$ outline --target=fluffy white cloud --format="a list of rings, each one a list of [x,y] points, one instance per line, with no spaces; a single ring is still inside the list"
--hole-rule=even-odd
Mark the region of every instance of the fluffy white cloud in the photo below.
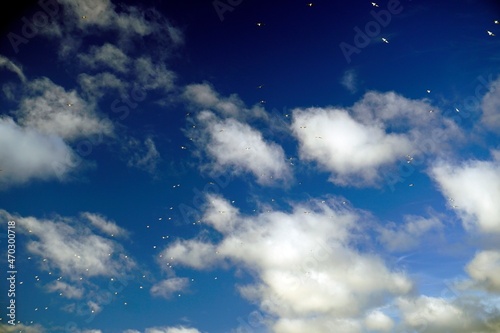
[[[103,117],[99,117],[94,111],[94,105],[88,103],[78,96],[74,90],[68,92],[62,87],[55,84],[47,78],[33,80],[28,85],[30,95],[23,99],[19,109],[16,113],[20,124],[34,128],[45,134],[56,135],[66,140],[72,140],[93,135],[113,135],[113,126],[110,120]]]
[[[209,267],[217,262],[216,247],[215,245],[196,240],[177,240],[162,252],[162,258],[159,262],[163,267],[168,268],[173,263],[174,263],[191,267],[198,269],[203,269]]]
[[[371,332],[391,332],[394,326],[394,320],[380,310],[374,310],[367,315],[365,319],[365,324],[367,329]]]
[[[493,131],[500,129],[500,77],[499,77],[489,85],[489,91],[486,93],[481,102],[482,113],[481,122],[485,127]]]
[[[260,132],[246,124],[232,118],[225,119],[221,119],[213,113],[209,111],[202,111],[197,117],[199,129],[189,132],[195,137],[194,141],[212,158],[213,162],[209,167],[213,171],[220,173],[229,171],[236,174],[249,173],[253,174],[260,184],[272,184],[278,181],[288,181],[291,177],[291,171],[288,164],[286,163],[283,149],[276,143],[265,140]]]
[[[330,181],[343,186],[373,186],[379,184],[383,178],[383,170],[394,166],[395,162],[407,155],[422,157],[431,154],[444,154],[448,152],[451,140],[461,140],[463,136],[458,127],[449,119],[437,116],[439,110],[433,107],[424,100],[410,100],[392,92],[385,93],[367,92],[362,99],[349,108],[313,108],[293,110],[292,132],[299,142],[300,155],[303,159],[316,161],[321,167],[331,173]]]
[[[500,250],[484,250],[479,252],[478,252],[467,266],[466,269],[470,276],[477,282],[488,290],[500,292]]]
[[[436,217],[426,218],[419,216],[408,215],[404,217],[404,223],[400,224],[390,223],[389,225],[379,228],[379,232],[380,234],[379,239],[384,246],[391,251],[405,251],[410,250],[418,246],[423,236],[428,234],[432,231],[440,230],[443,226],[440,220]]]
[[[0,122],[0,167],[2,175],[0,178],[0,187],[7,187],[16,184],[22,184],[27,182],[32,179],[49,179],[59,177],[63,179],[73,170],[78,166],[76,155],[73,151],[60,137],[49,134],[45,134],[31,127],[22,127],[15,123],[14,120],[8,117],[1,117]]]
[[[443,194],[449,199],[448,201],[461,217],[464,224],[467,229],[473,229],[477,228],[480,232],[489,233],[500,233],[500,210],[497,205],[500,201],[500,166],[497,161],[487,161],[471,160],[458,165],[443,163],[438,164],[432,168],[431,173]]]
[[[412,150],[411,141],[403,135],[394,133],[388,134],[380,124],[366,125],[355,120],[346,110],[310,108],[303,110],[297,109],[293,111],[293,122],[291,126],[294,135],[299,139],[301,159],[317,161],[324,168],[332,172],[331,181],[341,185],[355,184],[353,185],[373,184],[380,179],[380,168],[392,163]]]
[[[277,319],[270,323],[274,332],[331,332],[332,327],[343,327],[346,333],[363,326],[364,312],[384,304],[386,297],[393,295],[404,295],[412,289],[412,283],[403,273],[390,271],[379,256],[361,252],[352,247],[361,231],[361,216],[336,199],[293,204],[292,212],[268,211],[252,216],[241,215],[227,200],[217,196],[208,196],[203,222],[212,226],[222,234],[222,241],[205,249],[210,253],[217,251],[219,260],[226,260],[252,272],[256,277],[255,283],[238,287],[244,297],[257,303],[265,313]],[[185,260],[190,248],[183,245],[181,256],[172,258],[174,265],[183,265],[197,269],[207,267],[198,260]],[[198,246],[207,244],[187,240],[168,246],[164,251],[170,253],[186,241]],[[196,258],[206,250],[191,245]]]
[[[188,286],[189,282],[187,278],[174,277],[167,279],[161,281],[152,286],[150,291],[153,296],[160,296],[165,298],[169,298],[173,296],[173,294],[185,290]]]

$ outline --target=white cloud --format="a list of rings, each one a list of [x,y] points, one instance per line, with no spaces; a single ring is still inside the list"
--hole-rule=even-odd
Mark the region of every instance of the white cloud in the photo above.
[[[448,200],[449,204],[456,210],[468,230],[477,228],[479,232],[488,233],[500,233],[500,211],[497,206],[500,201],[500,165],[494,161],[483,161],[471,160],[458,165],[454,165],[447,163],[440,163],[433,167],[431,171],[431,175],[437,183],[443,195],[452,200]]]
[[[365,125],[378,124],[388,132],[404,134],[412,143],[414,151],[410,152],[411,155],[442,154],[464,139],[464,135],[451,118],[441,116],[439,108],[432,105],[426,99],[420,100],[414,100],[406,98],[393,92],[380,93],[380,92],[371,91],[366,93],[361,100],[355,103],[351,109],[354,117]]]
[[[470,276],[477,282],[488,290],[496,292],[500,292],[500,250],[485,250],[478,252],[467,266],[466,269]]]
[[[379,124],[365,125],[352,118],[347,111],[339,109],[328,109],[310,108],[303,110],[297,109],[293,111],[293,122],[291,126],[293,132],[299,141],[301,159],[317,161],[324,169],[332,172],[330,180],[339,185],[372,185],[381,179],[380,168],[392,163],[412,150],[412,145],[409,139],[402,134],[386,133],[384,128]]]
[[[219,118],[213,113],[208,111],[203,111],[197,116],[199,129],[191,132],[201,149],[205,152],[213,159],[213,163],[209,165],[210,169],[218,173],[226,172],[228,171],[236,174],[249,173],[253,174],[258,183],[265,185],[274,183],[277,181],[288,181],[291,177],[291,171],[288,164],[286,163],[283,149],[276,143],[265,140],[260,132],[246,124],[240,122],[232,118],[223,120]]]
[[[362,99],[349,108],[342,109],[333,107],[300,109],[293,110],[292,132],[299,142],[300,158],[315,161],[324,169],[331,173],[330,180],[336,184],[343,186],[378,186],[388,169],[394,168],[395,162],[409,155],[419,157],[419,162],[424,161],[423,157],[431,155],[446,155],[451,149],[451,143],[459,141],[463,138],[461,131],[452,120],[437,116],[439,110],[433,107],[424,100],[411,100],[391,92],[385,93],[367,92]]]
[[[386,226],[378,228],[380,234],[379,239],[386,248],[391,251],[407,251],[415,248],[420,244],[421,240],[424,236],[428,237],[431,231],[435,231],[440,230],[443,226],[440,220],[436,217],[425,218],[420,216],[408,215],[404,217],[404,223],[396,225],[397,224],[392,223]]]
[[[121,96],[125,96],[125,91],[128,86],[128,83],[120,79],[113,74],[107,72],[103,72],[95,75],[91,75],[84,73],[78,75],[78,82],[81,88],[84,95],[93,101],[101,98],[112,90],[115,90],[119,92]]]
[[[354,93],[357,91],[357,75],[355,71],[353,70],[346,70],[343,75],[341,81],[341,83],[349,92]]]
[[[63,179],[79,165],[76,156],[72,150],[61,138],[54,135],[41,133],[37,130],[31,127],[22,127],[16,124],[13,119],[3,116],[0,120],[0,168],[2,175],[0,178],[0,187],[7,187],[16,184],[22,184],[34,179],[39,179],[44,180],[59,177]]]
[[[5,211],[0,211],[1,214],[11,219],[16,220],[20,230],[27,234],[30,238],[26,243],[27,250],[45,260],[40,260],[42,269],[49,270],[55,270],[65,277],[66,281],[77,281],[82,277],[89,278],[99,276],[109,277],[123,275],[135,266],[135,262],[126,256],[121,245],[115,241],[95,234],[87,227],[72,218],[56,217],[52,219],[45,219],[41,220],[34,217],[13,216]]]
[[[473,332],[484,333],[497,332],[500,327],[498,313],[494,312],[490,313],[478,302],[472,302],[465,300],[458,302],[449,301],[442,298],[423,296],[411,299],[404,298],[398,299],[398,306],[401,312],[403,322],[407,329],[414,330],[418,332],[435,333],[449,332],[460,333],[468,333]]]
[[[212,253],[215,246],[219,260],[226,260],[243,269],[250,271],[256,278],[253,284],[239,286],[239,290],[244,297],[257,303],[262,311],[277,319],[271,323],[274,332],[331,332],[333,327],[344,328],[344,332],[354,332],[363,325],[364,312],[383,305],[388,297],[407,294],[412,288],[412,282],[402,272],[391,272],[380,258],[374,254],[363,253],[352,247],[363,228],[360,215],[335,198],[324,202],[295,203],[291,212],[270,211],[262,212],[254,216],[243,216],[226,200],[217,196],[208,196],[206,213],[201,221],[212,226],[222,234],[222,241],[206,250]],[[198,261],[189,261],[182,258],[190,256],[188,247],[184,246],[180,257],[174,259],[174,266],[181,265],[199,269],[207,267]],[[191,241],[183,241],[165,248],[166,254],[180,244]],[[199,257],[203,250],[193,247],[194,257]]]
[[[113,124],[107,119],[103,117],[99,117],[94,111],[94,105],[89,104],[78,96],[74,90],[68,92],[62,87],[55,84],[47,78],[33,80],[28,84],[29,92],[29,96],[23,99],[21,103],[20,108],[16,113],[19,123],[23,125],[35,128],[42,133],[50,135],[56,135],[66,140],[73,140],[94,135],[113,135]]]
[[[209,267],[217,262],[216,247],[212,244],[194,240],[177,240],[162,252],[162,258],[159,262],[164,267],[168,267],[173,263],[187,266],[199,269],[203,269]]]
[[[84,293],[84,288],[78,286],[74,286],[62,281],[56,280],[57,281],[53,281],[46,286],[48,291],[51,292],[56,292],[60,293],[64,297],[70,299],[81,299]]]
[[[491,83],[489,87],[489,91],[486,93],[481,102],[481,106],[483,113],[481,119],[481,123],[487,128],[493,131],[500,129],[500,77]]]
[[[173,296],[173,294],[183,291],[188,287],[189,282],[187,278],[174,277],[167,279],[161,281],[152,286],[150,291],[153,296],[160,296],[165,298],[169,298]]]
[[[101,67],[108,67],[122,73],[127,71],[127,67],[130,60],[126,54],[121,50],[117,47],[108,43],[106,43],[99,47],[95,46],[91,47],[89,53],[85,54],[79,54],[78,57],[83,64],[87,67],[94,69]]]
[[[92,224],[92,225],[110,236],[125,236],[129,233],[126,230],[120,227],[113,221],[109,221],[103,215],[87,212],[80,214]]]
[[[191,84],[186,87],[183,96],[189,102],[191,106],[197,110],[210,110],[218,113],[222,117],[230,117],[240,120],[244,120],[252,118],[258,118],[267,119],[267,115],[262,107],[256,105],[249,109],[245,105],[243,101],[235,94],[232,94],[228,97],[223,97],[219,95],[211,85],[207,83],[201,84]]]
[[[386,314],[379,310],[375,310],[370,312],[365,319],[365,324],[367,329],[371,332],[391,332],[395,324],[393,320]]]

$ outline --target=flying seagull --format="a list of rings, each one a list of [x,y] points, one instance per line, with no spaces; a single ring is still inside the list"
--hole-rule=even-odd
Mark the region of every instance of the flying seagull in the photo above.
[[[487,31],[488,35],[491,36],[495,36],[495,34],[493,32],[489,31]]]
[[[382,38],[382,41],[386,43],[389,43],[387,39],[386,38]]]

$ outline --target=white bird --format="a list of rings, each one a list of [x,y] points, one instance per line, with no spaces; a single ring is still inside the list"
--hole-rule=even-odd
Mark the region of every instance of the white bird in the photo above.
[[[495,34],[493,32],[489,31],[487,31],[488,35],[491,36],[495,36]]]
[[[455,108],[456,112],[460,112],[458,108]]]
[[[257,22],[256,25],[260,27],[264,25],[265,24],[261,22]]]
[[[500,21],[496,20],[493,22],[496,24],[500,24]]]
[[[311,3],[306,4],[310,7],[314,6],[313,5],[312,1]]]
[[[373,2],[371,2],[372,6],[375,7],[379,7],[379,5],[377,3]]]
[[[431,90],[426,90],[428,94],[429,92],[430,94]]]
[[[387,39],[386,38],[382,38],[382,41],[386,43],[389,43]]]

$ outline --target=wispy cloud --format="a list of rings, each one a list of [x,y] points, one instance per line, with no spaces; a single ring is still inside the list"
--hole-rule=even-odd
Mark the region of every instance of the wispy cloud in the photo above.
[[[109,236],[114,237],[125,236],[129,233],[124,229],[120,227],[113,221],[107,220],[103,215],[87,212],[83,212],[85,213],[81,213],[81,216],[88,220],[92,225],[103,232]]]
[[[357,73],[353,70],[352,69],[350,70],[346,70],[343,75],[340,82],[348,91],[352,93],[356,93],[358,89],[357,87],[358,83]]]
[[[156,173],[158,164],[161,159],[161,157],[152,138],[148,136],[142,145],[137,139],[131,138],[127,147],[125,147],[125,150],[130,152],[130,157],[128,162],[128,166],[135,167],[146,171],[154,175]]]
[[[485,127],[497,133],[500,128],[500,77],[489,85],[488,91],[483,98],[481,102],[482,113],[481,122]]]
[[[5,57],[0,55],[0,69],[4,68],[16,74],[22,82],[26,82],[26,78],[22,70],[22,66],[17,65],[9,59]]]

